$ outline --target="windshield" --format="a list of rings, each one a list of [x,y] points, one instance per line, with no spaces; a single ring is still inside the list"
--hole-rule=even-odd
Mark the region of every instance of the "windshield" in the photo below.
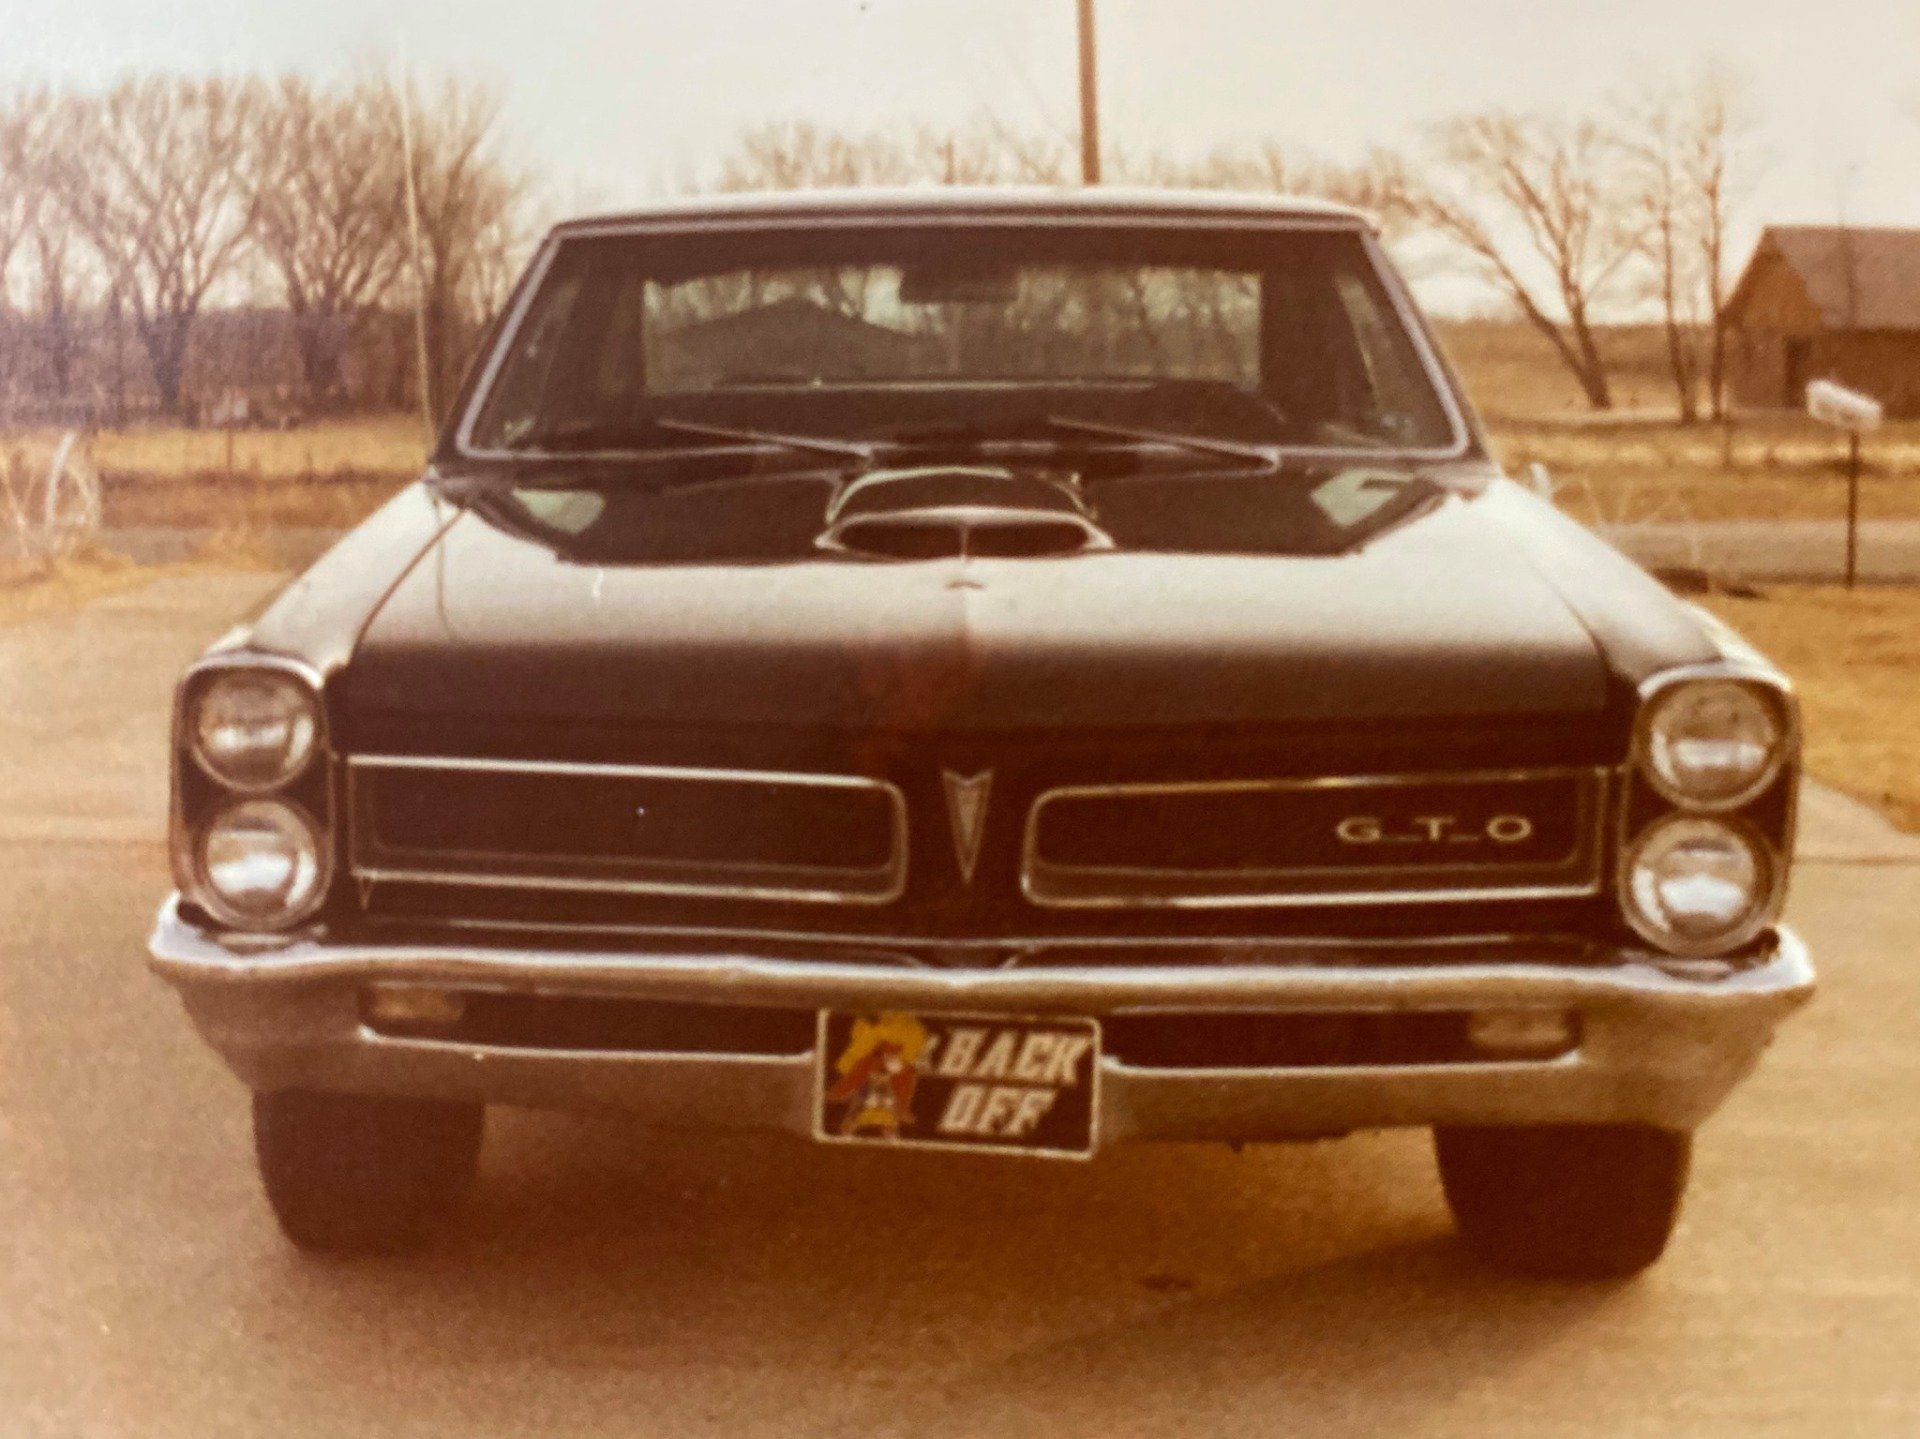
[[[655,428],[662,421],[750,424],[858,439],[883,439],[958,427],[990,439],[1064,419],[1145,425],[1269,444],[1373,450],[1444,450],[1457,439],[1434,380],[1358,232],[1266,229],[1244,233],[1156,228],[894,226],[562,238],[478,405],[467,443],[480,451],[641,450],[686,442]]]

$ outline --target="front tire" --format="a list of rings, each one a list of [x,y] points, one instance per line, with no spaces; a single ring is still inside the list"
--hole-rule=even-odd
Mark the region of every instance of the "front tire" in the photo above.
[[[1503,1268],[1537,1276],[1587,1279],[1624,1277],[1644,1269],[1662,1254],[1673,1231],[1688,1176],[1691,1136],[1642,1125],[1551,1126],[1435,1128],[1435,1147],[1444,1190],[1463,1240],[1481,1257]]]
[[[484,1126],[483,1105],[291,1090],[254,1095],[253,1113],[256,1156],[263,1187],[282,1230],[301,1249],[323,1253],[386,1253],[414,1245],[465,1196],[476,1173]]]

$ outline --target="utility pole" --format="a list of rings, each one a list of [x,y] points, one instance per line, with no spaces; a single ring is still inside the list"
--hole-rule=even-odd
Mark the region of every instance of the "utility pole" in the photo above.
[[[1083,184],[1098,185],[1101,181],[1094,0],[1077,0],[1081,155]]]
[[[415,288],[415,333],[419,394],[423,423],[430,444],[437,430],[435,378],[429,356],[425,289],[426,281],[423,259],[419,199],[412,128],[412,84],[410,71],[403,58],[399,80],[395,86],[399,112],[405,204],[411,263]]]

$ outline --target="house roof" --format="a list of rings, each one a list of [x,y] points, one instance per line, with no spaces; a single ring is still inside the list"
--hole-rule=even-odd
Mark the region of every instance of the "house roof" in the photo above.
[[[1798,280],[1823,327],[1834,329],[1920,331],[1920,229],[1886,227],[1770,226],[1762,236],[1729,301],[1729,316],[1737,323],[1755,286],[1775,264],[1784,266]]]
[[[758,305],[692,321],[679,327],[676,333],[681,338],[697,335],[718,336],[734,331],[750,331],[765,325],[785,322],[824,327],[898,343],[917,343],[919,338],[901,330],[850,314],[803,296],[789,295]]]

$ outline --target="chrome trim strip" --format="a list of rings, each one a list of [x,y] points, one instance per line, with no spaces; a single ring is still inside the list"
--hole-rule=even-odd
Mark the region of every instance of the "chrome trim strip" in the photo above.
[[[355,771],[393,769],[663,779],[722,784],[860,791],[878,794],[888,803],[893,841],[888,862],[872,870],[742,863],[731,867],[737,875],[789,871],[814,877],[818,882],[728,882],[455,871],[360,863],[357,833],[349,867],[355,880],[368,884],[390,881],[475,887],[873,905],[892,903],[904,893],[908,877],[909,835],[906,798],[896,784],[871,777],[793,772],[645,765],[374,754],[349,756],[346,763],[351,804]],[[847,878],[869,876],[872,885],[848,886]],[[836,875],[844,882],[835,885],[821,876]],[[656,865],[672,867],[676,862],[653,860]]]
[[[357,768],[446,769],[511,773],[545,773],[590,776],[657,778],[788,785],[798,787],[898,790],[886,781],[860,776],[784,771],[610,763],[430,756],[369,754],[348,756],[348,765]]]
[[[1320,777],[1290,779],[1128,783],[1061,787],[1041,792],[1028,811],[1022,847],[1021,890],[1030,903],[1049,908],[1135,908],[1212,909],[1231,907],[1294,907],[1354,904],[1448,903],[1492,899],[1584,898],[1601,892],[1608,815],[1616,771],[1604,766],[1550,766],[1533,769]],[[1574,876],[1558,883],[1538,877],[1543,866],[1533,866],[1535,882],[1333,889],[1222,889],[1234,872],[1214,874],[1175,869],[1049,865],[1038,852],[1041,811],[1054,800],[1102,796],[1267,792],[1428,784],[1468,784],[1565,777],[1581,781],[1579,803],[1589,808],[1574,857],[1563,868]],[[1236,872],[1248,880],[1366,873],[1304,866]],[[1076,875],[1092,883],[1095,875],[1115,886],[1106,893],[1072,895],[1049,889],[1049,883],[1069,884]],[[1194,881],[1197,887],[1148,892],[1145,882],[1158,878],[1163,881]],[[1458,870],[1513,873],[1500,867],[1463,865]],[[1116,882],[1133,881],[1141,887],[1125,893]],[[1373,873],[1391,876],[1395,866],[1376,866]]]
[[[960,538],[954,555],[937,555],[939,559],[971,559],[975,534],[1022,526],[1067,525],[1078,531],[1084,542],[1079,554],[1115,550],[1114,538],[1083,514],[1063,512],[996,510],[983,506],[945,506],[890,514],[853,515],[834,522],[813,541],[816,548],[824,552],[857,557],[885,557],[883,553],[848,539],[864,527],[956,532]]]
[[[1274,955],[1284,955],[1291,962],[1412,950],[1431,960],[1457,953],[1478,953],[1530,943],[1564,949],[1585,936],[1505,933],[1466,933],[1385,939],[1327,934],[1301,936],[1138,934],[975,936],[965,937],[838,931],[769,929],[747,926],[703,926],[620,923],[571,924],[551,921],[434,917],[433,925],[458,930],[560,934],[592,934],[654,940],[725,940],[743,943],[793,943],[876,953],[907,949],[972,951],[999,948],[1039,955],[1051,950],[1216,950],[1222,963],[1253,963]]]

